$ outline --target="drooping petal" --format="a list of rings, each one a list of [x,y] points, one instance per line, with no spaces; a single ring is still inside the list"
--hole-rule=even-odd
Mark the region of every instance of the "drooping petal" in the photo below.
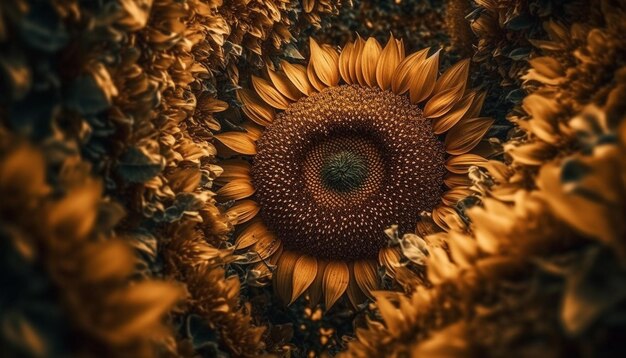
[[[279,73],[272,70],[268,68],[268,74],[270,79],[274,86],[282,95],[290,100],[295,101],[302,97],[302,93],[298,89],[289,79],[285,74]]]
[[[349,269],[350,271],[350,281],[347,288],[346,292],[351,304],[355,307],[365,302],[368,298],[360,288],[356,281],[355,276],[353,265]]]
[[[487,160],[481,156],[474,154],[462,154],[464,155],[454,156],[450,157],[446,162],[445,166],[450,172],[458,174],[467,174],[470,167],[473,166],[477,166],[487,162]]]
[[[246,179],[236,179],[229,182],[219,189],[216,194],[221,198],[225,200],[237,200],[245,198],[250,196],[255,193],[255,189],[250,180]]]
[[[313,282],[309,287],[308,294],[309,294],[310,302],[311,306],[316,306],[319,302],[322,297],[323,289],[324,275],[325,269],[328,263],[327,261],[322,260],[318,260],[317,265],[317,273],[315,278]]]
[[[361,52],[361,69],[365,83],[369,86],[372,87],[376,85],[376,68],[379,57],[382,50],[381,46],[375,38],[371,37],[366,41],[362,54]]]
[[[291,305],[313,282],[317,275],[317,259],[313,257],[303,255],[295,262],[292,286],[292,291],[290,303]]]
[[[274,289],[283,303],[288,304],[291,300],[293,273],[294,273],[293,268],[300,255],[296,253],[284,250],[277,262],[277,268],[274,277]]]
[[[376,79],[378,84],[381,89],[386,90],[390,88],[393,75],[396,69],[402,60],[403,58],[401,50],[398,48],[399,44],[394,38],[392,34],[388,42],[382,51],[378,59],[376,66]]]
[[[275,114],[275,110],[264,102],[252,91],[245,89],[237,90],[238,99],[243,103],[242,109],[248,118],[258,124],[263,126],[267,126],[274,120]]]
[[[378,289],[379,284],[379,280],[377,270],[377,266],[375,262],[371,261],[362,260],[360,261],[355,261],[353,270],[356,282],[365,295],[372,298],[372,292]]]
[[[339,58],[339,62],[338,66],[339,68],[340,74],[344,81],[349,84],[353,82],[350,76],[350,62],[351,54],[354,49],[354,45],[352,42],[348,42],[344,47],[341,52]]]
[[[416,69],[426,58],[430,48],[426,48],[410,55],[403,59],[397,67],[391,81],[391,87],[394,94],[402,94],[409,90],[412,79]]]
[[[242,132],[225,132],[216,135],[213,137],[230,149],[241,154],[248,155],[256,155],[256,147],[254,142],[246,133]]]
[[[338,84],[340,75],[338,66],[339,54],[332,47],[325,45],[320,46],[313,38],[310,38],[310,47],[311,55],[310,62],[313,66],[316,75],[319,80],[327,86],[334,86]]]
[[[474,92],[469,92],[457,103],[452,108],[447,114],[433,121],[433,132],[436,134],[441,134],[447,131],[455,125],[465,116],[468,111],[472,106],[476,93]]]
[[[241,224],[246,222],[254,218],[259,212],[260,208],[256,202],[252,200],[247,199],[238,202],[226,211],[228,216],[235,216],[237,224]]]
[[[309,81],[306,67],[298,64],[292,64],[282,60],[281,65],[282,69],[287,77],[298,90],[303,94],[307,96],[314,92],[314,89]]]
[[[488,131],[494,121],[492,118],[483,117],[479,117],[461,121],[448,132],[445,139],[446,152],[453,155],[460,155],[468,152],[474,148]]]
[[[343,294],[346,290],[348,286],[350,275],[348,266],[345,262],[337,261],[332,261],[327,264],[324,273],[323,281],[325,304],[326,310],[329,310],[334,304]]]
[[[252,83],[258,95],[268,104],[274,108],[284,110],[289,106],[289,101],[275,88],[267,81],[259,77],[252,75]]]
[[[420,62],[419,66],[412,69],[411,77],[409,85],[409,90],[411,103],[420,103],[430,96],[436,84],[439,65],[439,55],[440,51],[437,51],[436,53]]]

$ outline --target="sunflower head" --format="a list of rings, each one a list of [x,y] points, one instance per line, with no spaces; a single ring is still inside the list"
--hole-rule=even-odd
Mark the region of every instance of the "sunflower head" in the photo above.
[[[268,263],[278,265],[274,276],[276,289],[285,302],[292,302],[308,290],[312,302],[323,296],[327,309],[346,292],[354,304],[360,303],[379,286],[378,265],[384,265],[389,276],[406,277],[405,269],[399,265],[400,249],[389,245],[384,229],[397,224],[401,231],[413,231],[422,213],[431,213],[434,220],[444,231],[461,223],[453,208],[457,201],[470,194],[467,171],[470,166],[484,164],[488,160],[473,152],[492,123],[491,119],[478,117],[484,96],[466,88],[469,61],[462,61],[439,75],[439,53],[427,49],[405,56],[402,42],[392,37],[384,48],[373,38],[348,43],[340,53],[329,45],[320,45],[311,39],[311,58],[307,66],[282,62],[280,72],[269,69],[267,79],[252,76],[253,91],[245,89],[239,92],[243,111],[251,121],[243,125],[245,131],[219,133],[215,137],[221,144],[221,152],[232,157],[223,161],[224,171],[218,196],[223,200],[236,200],[229,212],[238,223],[236,246],[239,250],[249,248],[258,254],[257,270],[267,270]]]

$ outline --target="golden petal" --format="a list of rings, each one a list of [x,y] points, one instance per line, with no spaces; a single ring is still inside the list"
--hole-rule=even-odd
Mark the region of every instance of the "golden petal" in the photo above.
[[[268,67],[268,74],[271,81],[276,89],[284,96],[292,101],[296,101],[302,97],[302,93],[298,89],[290,80],[285,74],[279,73],[272,70]]]
[[[302,6],[305,13],[310,13],[313,11],[316,1],[314,0],[303,0],[302,2]]]
[[[310,38],[310,50],[311,54],[310,61],[313,65],[315,73],[319,80],[327,86],[334,86],[338,84],[340,75],[338,66],[339,54],[331,46],[325,45],[320,46],[313,38]]]
[[[246,135],[255,142],[262,136],[264,128],[252,122],[246,122],[240,127],[243,127],[246,131]]]
[[[293,275],[293,268],[300,255],[296,253],[284,250],[277,261],[277,268],[274,277],[274,288],[277,294],[282,301],[287,304],[291,301],[290,296],[291,298]]]
[[[443,116],[451,110],[463,96],[463,84],[460,84],[452,88],[449,88],[437,93],[425,104],[423,117],[427,118],[435,118]]]
[[[275,88],[267,81],[259,77],[252,75],[252,83],[258,95],[268,104],[274,108],[284,110],[289,106],[290,102]]]
[[[252,200],[247,199],[238,202],[229,209],[227,211],[227,215],[236,217],[237,221],[236,222],[237,224],[241,224],[246,222],[254,218],[259,212],[260,208],[256,202]]]
[[[470,266],[473,259],[477,255],[478,251],[478,246],[472,238],[456,232],[449,232],[448,237],[447,243],[448,243],[451,255],[455,262],[463,267],[467,267]]]
[[[474,98],[472,102],[472,104],[466,113],[463,118],[474,118],[479,116],[482,109],[482,107],[486,97],[486,92],[479,92]]]
[[[261,238],[270,234],[269,230],[267,228],[263,222],[259,219],[254,219],[245,227],[237,237],[235,241],[235,250],[243,249],[251,246],[258,242]]]
[[[377,271],[378,266],[377,266],[375,261],[361,260],[354,262],[354,274],[356,282],[365,295],[372,299],[372,291],[378,290],[379,283],[379,279]]]
[[[317,276],[318,268],[317,259],[313,257],[302,255],[296,262],[294,266],[294,270],[292,286],[292,291],[290,303],[291,304],[311,285]]]
[[[321,92],[326,86],[318,77],[315,72],[314,66],[312,61],[310,61],[307,67],[307,77],[309,81],[312,86],[317,92]]]
[[[324,273],[325,269],[327,265],[327,261],[318,260],[317,267],[317,272],[314,282],[309,286],[309,290],[308,292],[311,306],[316,306],[319,302],[322,296],[323,281]]]
[[[415,69],[426,59],[428,52],[431,48],[426,48],[410,55],[403,59],[397,67],[392,77],[391,84],[392,92],[396,94],[402,94],[409,90]]]
[[[444,204],[452,207],[456,205],[460,201],[464,199],[469,196],[472,192],[472,190],[465,188],[456,188],[448,191],[443,194],[441,199]]]
[[[248,155],[256,155],[256,147],[254,142],[246,133],[242,132],[225,132],[223,133],[217,134],[213,137],[216,139],[227,147],[236,152],[241,154]]]
[[[353,265],[351,265],[350,270],[350,281],[347,288],[346,292],[351,304],[355,307],[365,302],[368,298],[360,288],[357,283],[355,278],[355,274],[353,269]]]
[[[511,175],[511,169],[504,163],[499,161],[493,160],[488,161],[479,165],[479,166],[487,170],[489,173],[497,182],[502,183],[506,182]]]
[[[346,290],[348,286],[350,275],[348,266],[345,262],[339,261],[332,261],[327,264],[324,273],[323,281],[325,304],[325,309],[329,310],[334,304],[343,294]]]
[[[376,300],[376,304],[382,317],[385,324],[391,335],[397,335],[401,332],[402,328],[402,324],[405,320],[403,313],[398,309],[386,298],[384,294],[377,293],[375,296]]]
[[[451,88],[457,87],[458,85],[462,85],[461,94],[465,92],[469,71],[469,66],[470,62],[468,58],[458,62],[445,71],[438,80],[434,90],[435,94],[439,93]]]
[[[242,103],[243,105],[242,109],[248,118],[258,124],[264,126],[268,126],[272,122],[275,117],[275,113],[274,109],[261,100],[255,93],[247,89],[241,89],[237,91],[238,98]]]
[[[305,95],[309,95],[315,91],[308,79],[306,67],[298,64],[292,64],[285,61],[281,61],[281,66],[287,77],[298,90]]]
[[[493,119],[485,117],[479,117],[461,121],[448,132],[445,139],[446,152],[452,155],[458,155],[467,153],[475,147],[487,132],[493,123]]]
[[[389,276],[394,278],[397,271],[400,266],[400,262],[401,256],[400,251],[396,248],[387,247],[379,250],[379,264],[385,267]]]
[[[473,166],[478,166],[487,162],[487,160],[481,156],[474,154],[464,154],[457,156],[452,156],[447,160],[445,165],[448,170],[449,171],[456,174],[467,174],[470,167]]]
[[[448,206],[444,205],[439,205],[433,209],[432,216],[433,221],[441,228],[445,231],[450,231],[451,227],[448,223],[447,216],[456,215],[456,213],[454,209]]]
[[[378,84],[381,89],[386,90],[390,88],[393,75],[396,69],[404,57],[403,55],[403,51],[399,49],[399,45],[398,41],[394,39],[393,35],[391,35],[385,47],[382,51],[376,65],[376,79]]]
[[[457,103],[451,109],[446,115],[436,119],[433,122],[433,132],[436,134],[441,134],[449,130],[461,120],[472,106],[474,99],[476,96],[476,92],[469,92]]]
[[[254,194],[255,190],[250,180],[246,179],[236,179],[229,182],[219,189],[216,194],[221,198],[225,200],[237,200],[245,198],[250,196]]]
[[[364,83],[364,79],[362,77],[362,73],[360,65],[360,59],[365,45],[365,41],[361,37],[357,35],[357,40],[355,40],[353,48],[350,54],[349,61],[349,72],[351,80],[351,83]]]
[[[268,235],[261,236],[259,240],[255,244],[252,248],[258,255],[257,259],[250,261],[253,262],[257,262],[268,258],[278,251],[282,244],[281,240],[276,237],[275,235],[270,232]]]
[[[436,83],[437,79],[439,64],[439,55],[440,51],[437,51],[436,53],[420,62],[419,64],[412,69],[409,85],[410,99],[412,103],[420,103],[429,97],[432,93]]]
[[[225,160],[220,163],[221,169],[222,167],[222,172],[217,179],[215,180],[221,184],[224,184],[229,181],[235,179],[244,179],[251,180],[250,173],[250,167],[249,163],[243,160]]]
[[[354,44],[348,41],[344,47],[341,52],[339,58],[339,62],[338,66],[339,68],[340,74],[344,81],[349,84],[353,82],[352,81],[350,75],[350,62],[351,54],[354,48]]]
[[[363,74],[363,78],[365,82],[368,86],[372,87],[376,85],[376,69],[379,58],[382,50],[381,46],[375,38],[371,37],[366,41],[362,54],[361,52],[361,70]]]
[[[469,178],[467,174],[463,175],[455,174],[448,173],[444,179],[444,183],[448,188],[463,187],[468,187],[472,185],[472,181]]]

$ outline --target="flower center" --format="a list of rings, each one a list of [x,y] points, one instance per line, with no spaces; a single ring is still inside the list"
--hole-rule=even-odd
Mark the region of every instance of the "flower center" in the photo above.
[[[321,170],[321,177],[326,187],[339,192],[348,192],[359,188],[363,183],[367,177],[367,166],[365,160],[357,154],[347,151],[341,151],[331,155],[325,161]]]

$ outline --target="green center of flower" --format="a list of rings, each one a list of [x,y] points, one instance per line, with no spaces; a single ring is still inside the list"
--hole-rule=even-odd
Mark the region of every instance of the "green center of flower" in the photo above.
[[[331,189],[341,192],[347,192],[359,188],[363,183],[367,177],[367,166],[365,161],[361,156],[349,151],[341,151],[328,157],[325,161],[321,169],[321,175],[324,185]]]

